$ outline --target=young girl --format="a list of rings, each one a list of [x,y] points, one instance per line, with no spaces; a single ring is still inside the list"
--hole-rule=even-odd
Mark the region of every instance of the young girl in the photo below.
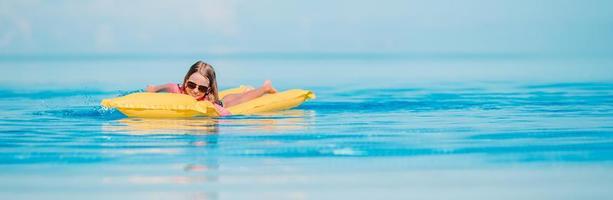
[[[163,92],[187,94],[199,101],[207,100],[213,103],[218,111],[223,116],[232,114],[224,108],[233,106],[259,97],[265,94],[277,92],[270,80],[266,80],[262,86],[256,89],[252,89],[239,94],[231,94],[226,96],[222,99],[219,99],[218,93],[218,89],[215,72],[212,66],[202,61],[199,61],[192,65],[185,76],[182,84],[175,84],[171,83],[157,86],[149,85],[144,91],[151,92]]]

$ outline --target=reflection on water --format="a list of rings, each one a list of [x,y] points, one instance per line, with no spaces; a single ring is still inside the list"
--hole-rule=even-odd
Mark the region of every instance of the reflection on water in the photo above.
[[[263,176],[259,175],[254,177],[231,175],[222,177],[220,170],[221,166],[219,156],[237,151],[232,149],[249,148],[235,146],[239,144],[225,143],[223,147],[219,140],[218,133],[255,133],[259,132],[278,133],[285,133],[295,131],[305,131],[315,123],[315,112],[311,110],[288,110],[283,111],[263,113],[247,116],[233,116],[221,118],[210,118],[206,117],[185,119],[170,119],[124,118],[118,119],[102,124],[102,132],[109,133],[133,135],[143,137],[158,135],[194,135],[187,141],[189,147],[184,147],[182,152],[174,152],[176,156],[189,155],[191,161],[181,164],[173,165],[172,174],[146,173],[130,174],[122,176],[111,176],[103,178],[103,185],[124,185],[154,187],[159,186],[167,187],[181,185],[202,187],[198,189],[180,194],[167,194],[174,196],[171,198],[192,199],[220,199],[219,191],[211,188],[215,188],[222,184],[243,184],[254,181],[264,184],[273,184],[286,183],[292,181],[293,177],[278,177],[269,175]],[[301,192],[299,196],[305,196]],[[134,151],[129,149],[124,151]],[[219,181],[224,179],[223,183]]]
[[[214,134],[219,133],[221,127],[232,129],[240,128],[244,131],[270,131],[275,132],[304,130],[308,128],[309,122],[313,122],[315,114],[314,111],[294,110],[263,113],[247,116],[234,116],[223,118],[200,117],[196,118],[122,118],[102,125],[103,132],[132,134],[136,135],[159,134]]]
[[[315,125],[316,115],[315,111],[311,110],[286,110],[284,111],[270,112],[257,114],[248,116],[238,116],[224,119],[220,119],[220,123],[226,128],[249,132],[256,132],[261,131],[282,133],[292,131],[303,131],[307,129],[312,125]]]
[[[141,118],[125,118],[114,121],[117,123],[109,123],[103,124],[102,131],[126,133],[138,135],[145,134],[207,134],[216,133],[219,131],[218,120],[214,118],[203,118],[181,119],[161,119],[153,118],[155,119]]]
[[[155,136],[160,134],[147,135],[144,131],[149,131],[171,133],[177,133],[181,130],[194,136],[184,141],[186,145],[182,145],[184,150],[171,155],[173,158],[162,159],[148,162],[150,165],[128,168],[137,170],[126,170],[123,166],[110,171],[96,171],[104,175],[99,182],[87,183],[91,185],[97,185],[101,188],[115,188],[119,187],[132,188],[149,188],[147,194],[142,194],[137,190],[132,190],[123,193],[122,198],[126,195],[135,195],[139,198],[158,199],[186,199],[209,200],[219,199],[219,191],[214,189],[220,184],[221,175],[220,170],[221,166],[219,156],[213,152],[218,151],[219,143],[217,135],[212,133],[206,126],[217,126],[217,119],[204,118],[204,119],[183,120],[179,119],[124,119],[118,120],[125,129],[116,129],[112,131],[126,132],[136,137],[142,137]],[[175,191],[168,188],[193,187],[193,189],[182,191]],[[132,156],[149,157],[141,153]],[[133,164],[139,165],[144,161],[139,161]],[[117,152],[108,152],[117,156]],[[170,164],[152,164],[154,163],[172,163]],[[110,126],[106,126],[107,129],[114,129]],[[159,188],[152,191],[151,188]],[[104,196],[104,200],[110,196]]]

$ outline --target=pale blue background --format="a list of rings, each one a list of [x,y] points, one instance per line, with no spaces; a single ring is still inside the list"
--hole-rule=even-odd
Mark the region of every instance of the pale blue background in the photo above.
[[[19,1],[1,0],[0,5],[0,55],[27,54],[139,54],[146,53],[173,54],[196,53],[217,54],[267,52],[303,52],[432,53],[517,54],[610,55],[613,51],[613,1],[601,0],[545,0],[537,1],[521,0],[517,1],[487,0],[447,1],[438,0],[426,1],[385,0],[381,1],[315,0],[311,1],[251,0],[159,1],[123,1],[101,0],[75,1]]]

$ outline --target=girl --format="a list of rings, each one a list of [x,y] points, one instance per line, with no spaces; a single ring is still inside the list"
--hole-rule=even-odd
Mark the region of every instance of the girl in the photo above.
[[[271,80],[266,80],[262,86],[256,89],[252,89],[239,94],[233,94],[225,96],[223,99],[219,99],[218,93],[218,89],[215,72],[212,66],[202,61],[199,61],[192,65],[185,76],[182,84],[175,84],[171,83],[157,86],[149,85],[144,91],[151,92],[163,92],[187,94],[199,101],[207,100],[213,103],[218,111],[223,116],[230,115],[232,114],[223,107],[230,107],[259,97],[265,94],[272,93],[276,93],[277,91],[272,85]]]

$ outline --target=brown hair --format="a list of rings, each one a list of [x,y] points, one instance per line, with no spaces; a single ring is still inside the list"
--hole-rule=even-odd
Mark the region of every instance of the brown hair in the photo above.
[[[209,80],[209,92],[204,96],[210,101],[214,102],[218,102],[219,100],[217,83],[216,79],[216,75],[213,67],[209,64],[205,62],[201,61],[198,61],[192,65],[185,76],[183,83],[183,87],[185,91],[186,85],[186,83],[190,76],[195,73],[198,73],[205,77]]]

